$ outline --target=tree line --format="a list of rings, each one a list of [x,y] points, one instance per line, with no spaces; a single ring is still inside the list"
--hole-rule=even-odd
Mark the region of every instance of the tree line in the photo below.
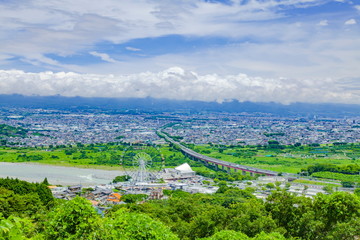
[[[318,194],[312,199],[292,194],[280,189],[275,190],[265,201],[254,198],[253,189],[249,188],[242,190],[224,185],[220,186],[219,191],[213,195],[205,194],[191,194],[178,190],[174,191],[165,190],[168,199],[158,200],[149,200],[144,203],[139,203],[145,198],[133,199],[132,203],[109,207],[105,214],[99,214],[89,201],[81,197],[77,197],[70,201],[53,199],[46,187],[46,180],[42,183],[29,183],[15,179],[1,179],[0,196],[0,239],[100,239],[151,239],[163,240],[180,239],[190,240],[195,239],[210,240],[233,239],[255,240],[278,239],[357,239],[360,235],[360,197],[355,194],[336,192],[330,195]]]
[[[360,172],[360,165],[356,164],[350,164],[341,166],[341,165],[328,164],[324,163],[320,163],[318,164],[312,165],[302,169],[302,172],[306,172],[310,175],[317,172],[328,172],[341,173],[345,174],[358,175]]]

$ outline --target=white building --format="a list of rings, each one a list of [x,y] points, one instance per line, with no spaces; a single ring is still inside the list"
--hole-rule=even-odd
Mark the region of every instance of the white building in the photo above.
[[[195,177],[196,173],[197,172],[193,171],[188,163],[186,163],[174,168],[175,169],[169,168],[163,169],[161,173],[161,177],[165,180],[169,180],[184,179]]]

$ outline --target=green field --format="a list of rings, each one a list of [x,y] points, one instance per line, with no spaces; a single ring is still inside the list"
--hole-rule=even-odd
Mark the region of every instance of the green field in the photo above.
[[[213,145],[189,146],[194,150],[205,155],[226,161],[279,172],[298,173],[302,171],[302,169],[315,164],[330,164],[342,166],[360,163],[360,144],[351,144],[347,145],[336,146],[332,145],[324,145],[315,147],[307,146],[301,146],[297,147],[291,146],[280,146],[284,149],[280,149],[262,146],[223,146]]]
[[[360,182],[360,175],[351,175],[338,173],[330,172],[317,172],[313,174],[312,175],[312,176],[320,178],[329,179],[334,179],[342,181],[359,182]]]
[[[335,188],[340,186],[339,184],[331,183],[327,183],[323,182],[315,181],[300,179],[297,179],[293,181],[293,183],[297,183],[313,185],[317,185],[326,186],[333,187]]]
[[[190,164],[196,171],[203,172],[213,172],[201,164],[186,157],[180,152],[167,144],[158,146],[138,145],[129,145],[117,143],[109,143],[105,144],[96,144],[85,145],[79,144],[75,146],[64,146],[36,148],[20,148],[0,147],[0,161],[5,162],[35,162],[41,164],[47,164],[87,168],[108,169],[112,169],[133,168],[137,166],[133,159],[136,158],[137,153],[144,152],[152,158],[151,168],[160,170],[163,167],[174,167],[186,162]],[[333,145],[311,146],[277,146],[274,148],[267,146],[234,146],[214,145],[210,144],[208,145],[188,146],[200,153],[226,161],[254,167],[276,171],[278,172],[299,173],[308,167],[319,164],[329,164],[345,168],[349,165],[358,166],[360,162],[359,158],[360,154],[360,144]],[[352,175],[344,174],[340,175],[332,174],[332,178],[328,174],[325,176],[320,176],[318,170],[313,176],[341,180],[358,181],[358,178]]]
[[[191,165],[200,169],[207,169],[199,163],[186,158],[183,154],[166,145],[152,147],[154,146],[136,145],[130,146],[126,145],[109,143],[109,144],[70,146],[64,146],[49,148],[18,148],[0,147],[0,162],[28,162],[64,166],[87,168],[91,168],[112,170],[117,169],[121,170],[124,165],[127,169],[136,167],[137,165],[134,159],[139,152],[144,152],[152,158],[149,168],[160,169],[163,167],[174,167],[186,162],[191,163]]]

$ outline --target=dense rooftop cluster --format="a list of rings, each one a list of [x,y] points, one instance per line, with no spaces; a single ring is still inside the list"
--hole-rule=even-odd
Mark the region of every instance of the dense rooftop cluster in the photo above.
[[[164,113],[123,112],[119,113],[87,112],[79,112],[39,109],[0,109],[0,124],[5,124],[30,130],[26,136],[1,136],[9,143],[15,145],[37,146],[48,145],[62,145],[80,143],[101,143],[118,141],[131,142],[143,142],[160,140],[155,131],[164,126],[166,132],[173,136],[180,136],[184,142],[198,144],[212,143],[216,144],[233,145],[243,144],[248,145],[264,145],[273,140],[285,145],[298,143],[305,144],[317,143],[322,144],[337,142],[353,143],[360,140],[360,117],[344,118],[317,118],[313,116],[307,118],[295,117],[279,117],[272,115],[258,113],[254,114],[238,113],[186,113],[182,112]]]
[[[198,144],[212,143],[216,144],[233,145],[241,144],[250,145],[265,145],[269,141],[274,140],[284,145],[299,143],[304,144],[309,144],[316,143],[323,144],[337,142],[343,142],[352,143],[357,142],[360,138],[360,118],[342,119],[284,118],[268,116],[247,115],[235,114],[220,114],[217,116],[211,115],[206,118],[198,120],[194,120],[184,123],[174,125],[165,129],[166,132],[173,136],[180,136],[184,142]]]

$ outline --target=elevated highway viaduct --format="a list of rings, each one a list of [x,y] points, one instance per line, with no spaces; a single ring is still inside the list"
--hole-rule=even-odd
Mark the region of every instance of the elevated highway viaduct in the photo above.
[[[169,137],[164,133],[160,131],[157,131],[158,135],[164,137],[166,141],[170,142],[179,147],[182,153],[192,159],[195,160],[203,162],[206,165],[211,165],[215,168],[218,169],[220,168],[228,172],[233,168],[234,172],[241,171],[245,176],[246,172],[249,172],[252,176],[255,174],[261,174],[269,176],[277,176],[278,172],[267,170],[251,167],[238,164],[225,161],[203,155],[192,150],[182,145],[178,142]]]

